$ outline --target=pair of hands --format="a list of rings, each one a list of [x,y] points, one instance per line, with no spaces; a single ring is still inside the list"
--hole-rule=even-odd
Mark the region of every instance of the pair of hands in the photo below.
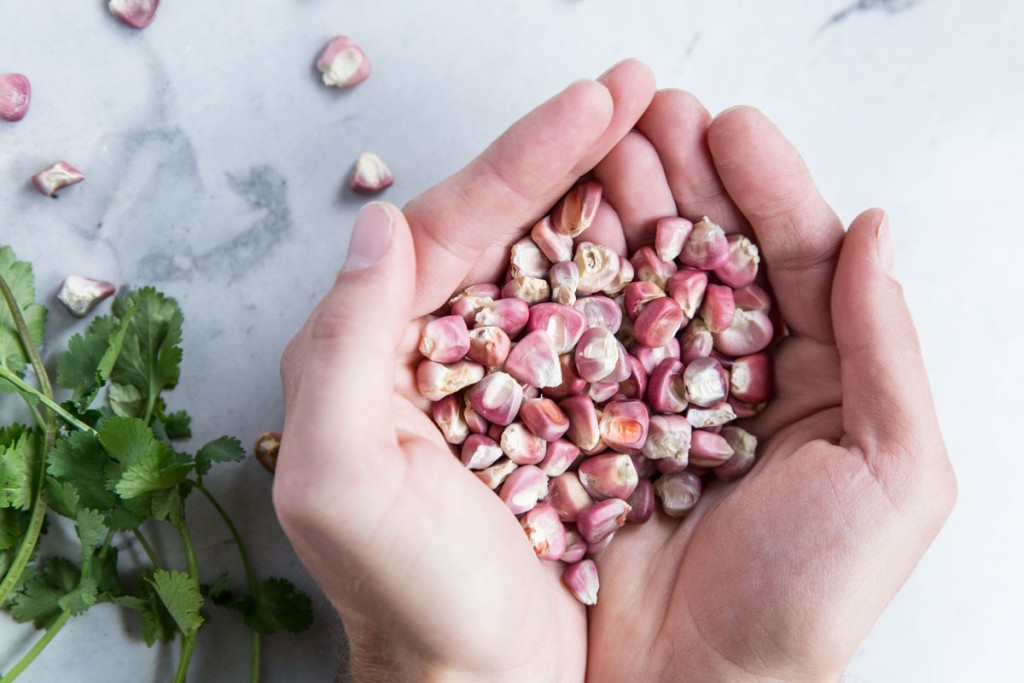
[[[388,204],[370,204],[360,213],[342,272],[281,359],[287,417],[272,495],[282,526],[304,563],[344,620],[356,681],[812,681],[836,680],[944,522],[955,500],[955,481],[942,442],[912,321],[893,277],[891,235],[881,210],[860,214],[847,231],[819,194],[797,152],[759,111],[735,107],[713,118],[689,93],[656,89],[647,66],[626,60],[595,81],[576,82],[520,120],[467,167],[410,202],[402,212]],[[624,251],[652,241],[654,220],[664,215],[710,216],[729,230],[745,230],[758,240],[787,334],[775,351],[776,397],[747,427],[759,437],[759,462],[745,478],[726,486],[711,485],[690,515],[680,522],[658,513],[645,525],[624,528],[597,560],[602,583],[598,605],[587,610],[560,584],[558,568],[537,560],[518,523],[502,503],[451,455],[414,388],[418,338],[424,318],[465,285],[500,279],[509,247],[583,174],[590,170],[603,185],[609,219],[589,238]]]

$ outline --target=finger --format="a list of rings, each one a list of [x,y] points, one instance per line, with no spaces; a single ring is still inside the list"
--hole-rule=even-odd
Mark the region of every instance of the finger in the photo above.
[[[791,332],[805,335],[824,343],[832,343],[832,321],[829,313],[830,291],[843,232],[840,220],[820,195],[801,157],[775,126],[757,110],[747,107],[737,107],[720,114],[708,128],[708,144],[718,173],[729,194],[752,226],[763,251],[768,278],[776,296],[781,314]]]
[[[622,224],[628,246],[631,251],[642,245],[653,244],[656,222],[664,216],[675,215],[676,207],[659,156],[653,145],[641,133],[629,132],[594,169],[594,175],[603,185],[603,196],[614,208]]]
[[[865,212],[854,221],[843,242],[832,295],[832,315],[841,367],[845,431],[867,455],[898,451],[911,458],[934,457],[942,448],[926,447],[941,441],[931,399],[930,390],[913,323],[899,284],[889,273],[893,259],[890,227],[884,213],[878,209]]]
[[[373,476],[380,479],[379,469],[393,472],[398,466],[385,468],[356,454],[395,447],[396,435],[391,427],[396,356],[408,326],[415,269],[414,251],[409,228],[400,210],[390,204],[374,202],[363,207],[356,219],[344,265],[330,291],[320,303],[302,331],[302,363],[282,363],[286,371],[299,376],[285,379],[294,389],[288,406],[279,466],[290,467],[293,454],[301,452],[302,467],[311,472],[329,472],[343,466],[347,472],[379,472]],[[318,447],[303,448],[304,442]],[[327,458],[326,462],[314,462],[318,458]],[[331,457],[341,453],[351,457]]]
[[[602,77],[602,82],[578,81],[521,119],[464,169],[413,200],[404,208],[414,230],[418,264],[414,313],[420,315],[436,309],[461,284],[496,280],[500,276],[508,245],[527,231],[569,187],[618,141],[634,124],[654,93],[653,79],[645,66],[633,61],[619,64]]]
[[[637,129],[650,140],[658,154],[679,214],[695,222],[706,215],[730,232],[747,230],[746,220],[733,203],[719,177],[707,143],[707,132],[712,120],[711,114],[691,93],[675,89],[666,89],[657,92],[650,105],[637,124]]]

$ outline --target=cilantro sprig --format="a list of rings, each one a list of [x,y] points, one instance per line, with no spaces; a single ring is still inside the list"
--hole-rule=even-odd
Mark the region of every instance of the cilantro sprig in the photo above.
[[[181,652],[174,681],[184,681],[197,636],[208,617],[203,608],[211,603],[240,613],[252,636],[251,681],[258,681],[260,637],[281,630],[300,633],[312,624],[311,600],[283,578],[270,578],[258,582],[242,538],[230,517],[203,482],[214,464],[241,461],[246,453],[237,438],[216,437],[191,454],[178,449],[175,443],[191,437],[190,419],[186,411],[169,411],[163,393],[177,385],[180,374],[183,315],[174,300],[147,286],[114,300],[110,315],[95,318],[85,332],[73,336],[57,359],[56,383],[68,396],[59,403],[38,350],[44,343],[46,308],[37,303],[31,264],[17,260],[8,246],[0,250],[0,394],[19,395],[24,401],[36,424],[0,426],[0,604],[17,622],[30,623],[45,633],[0,680],[7,683],[24,671],[71,618],[79,617],[96,604],[111,603],[139,613],[144,643],[181,639]],[[236,596],[226,573],[209,586],[201,584],[199,565],[188,524],[185,500],[196,490],[223,520],[237,545],[245,576],[245,592]],[[41,557],[37,543],[51,517],[73,526],[81,548],[77,557]],[[168,524],[178,532],[185,568],[165,567],[145,535],[146,524]],[[151,565],[131,572],[119,565],[115,538],[130,534],[145,552]]]

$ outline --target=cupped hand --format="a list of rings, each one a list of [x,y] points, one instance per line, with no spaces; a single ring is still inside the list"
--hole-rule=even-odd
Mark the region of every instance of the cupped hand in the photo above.
[[[681,523],[659,514],[645,525],[623,529],[598,560],[602,586],[598,605],[589,612],[588,681],[836,681],[872,625],[912,570],[950,512],[955,496],[955,483],[938,426],[913,325],[894,274],[889,223],[880,209],[861,213],[847,231],[817,191],[799,155],[764,116],[750,108],[732,108],[713,119],[693,97],[680,91],[661,91],[631,133],[595,169],[607,200],[616,210],[630,247],[649,240],[656,217],[676,213],[694,220],[706,214],[730,230],[755,235],[783,326],[788,333],[775,348],[776,395],[765,411],[745,425],[759,437],[759,461],[743,479],[728,484],[711,480],[694,510]]]
[[[556,568],[539,563],[516,520],[503,503],[455,459],[427,414],[414,382],[419,331],[425,318],[464,285],[499,279],[510,246],[584,173],[593,167],[631,130],[654,96],[653,78],[645,66],[629,60],[594,81],[577,82],[520,120],[466,168],[408,204],[402,213],[389,204],[371,203],[360,212],[345,262],[334,285],[287,348],[282,363],[286,417],[273,494],[280,522],[306,567],[343,618],[350,645],[351,665],[357,680],[583,681],[587,658],[586,611],[562,588]]]

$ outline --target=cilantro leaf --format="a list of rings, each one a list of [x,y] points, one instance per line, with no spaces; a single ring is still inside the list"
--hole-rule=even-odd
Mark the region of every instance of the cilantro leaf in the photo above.
[[[68,341],[68,349],[59,356],[57,368],[57,385],[73,390],[72,399],[79,409],[85,410],[90,405],[109,378],[120,351],[134,311],[133,306],[120,321],[112,316],[101,316],[94,319],[85,334],[76,334]]]
[[[10,507],[22,510],[30,509],[33,498],[33,485],[36,470],[35,463],[37,458],[35,438],[31,432],[25,432],[11,445],[0,445],[0,508]]]
[[[11,508],[0,508],[0,551],[16,548],[19,544],[28,526],[30,515],[28,511]],[[5,566],[0,575],[4,575],[7,571]]]
[[[169,570],[159,570],[153,574],[151,582],[161,601],[174,620],[178,627],[185,636],[191,636],[195,634],[203,622],[203,618],[199,612],[203,600],[198,587],[188,574],[179,571]]]
[[[9,286],[23,317],[34,345],[39,346],[43,340],[46,315],[47,311],[45,307],[35,303],[35,284],[31,265],[27,262],[17,261],[14,252],[8,246],[0,247],[0,273]],[[19,374],[23,372],[29,360],[22,345],[14,319],[5,299],[0,296],[0,364]],[[9,387],[10,383],[2,382]]]
[[[271,634],[282,628],[293,633],[299,633],[308,629],[312,623],[312,607],[310,598],[296,589],[292,583],[282,578],[271,578],[263,581],[258,585],[255,594],[246,596],[242,603],[246,624],[254,631],[264,634]]]
[[[77,494],[81,505],[96,510],[109,510],[118,503],[115,494],[106,487],[105,469],[110,460],[96,435],[84,432],[75,432],[59,440],[49,455],[48,472],[57,479],[73,487]]]
[[[236,438],[226,436],[222,436],[209,442],[199,449],[195,458],[195,469],[200,476],[207,474],[214,462],[235,462],[244,460],[246,453],[240,441]]]
[[[177,440],[186,439],[191,437],[191,419],[188,413],[182,410],[160,416],[167,436],[171,440]]]
[[[61,610],[69,610],[73,616],[79,616],[97,603],[99,599],[98,585],[95,579],[91,576],[83,573],[78,585],[59,599],[58,605]]]
[[[146,407],[146,396],[135,387],[131,385],[124,385],[111,382],[108,387],[107,400],[112,411],[116,416],[143,418]]]
[[[152,491],[158,491],[175,487],[183,481],[191,469],[191,465],[174,462],[174,452],[162,446],[158,452],[144,456],[126,467],[115,487],[115,491],[124,499],[131,499]]]
[[[135,308],[122,344],[121,350],[110,376],[114,383],[133,387],[150,402],[154,402],[161,391],[176,386],[180,372],[183,315],[174,299],[167,297],[150,287],[145,287],[115,300],[113,306],[114,315],[124,319]],[[142,417],[146,413],[135,412],[134,417]]]
[[[108,454],[119,463],[128,465],[148,455],[155,453],[155,449],[161,444],[155,439],[151,430],[142,420],[134,418],[116,417],[103,421],[99,426],[99,440]]]
[[[37,628],[47,628],[63,609],[60,604],[63,598],[74,591],[81,581],[81,571],[73,562],[62,557],[51,557],[37,568],[37,573],[26,580],[12,596],[8,604],[9,612],[14,619],[21,623],[32,621]]]
[[[80,507],[80,497],[76,489],[71,483],[49,476],[44,491],[44,496],[49,507],[62,516],[72,518],[76,516]]]
[[[102,540],[105,527],[103,515],[96,510],[86,509],[82,509],[76,516],[76,532],[80,539],[82,545],[86,552],[90,554],[97,544]]]

